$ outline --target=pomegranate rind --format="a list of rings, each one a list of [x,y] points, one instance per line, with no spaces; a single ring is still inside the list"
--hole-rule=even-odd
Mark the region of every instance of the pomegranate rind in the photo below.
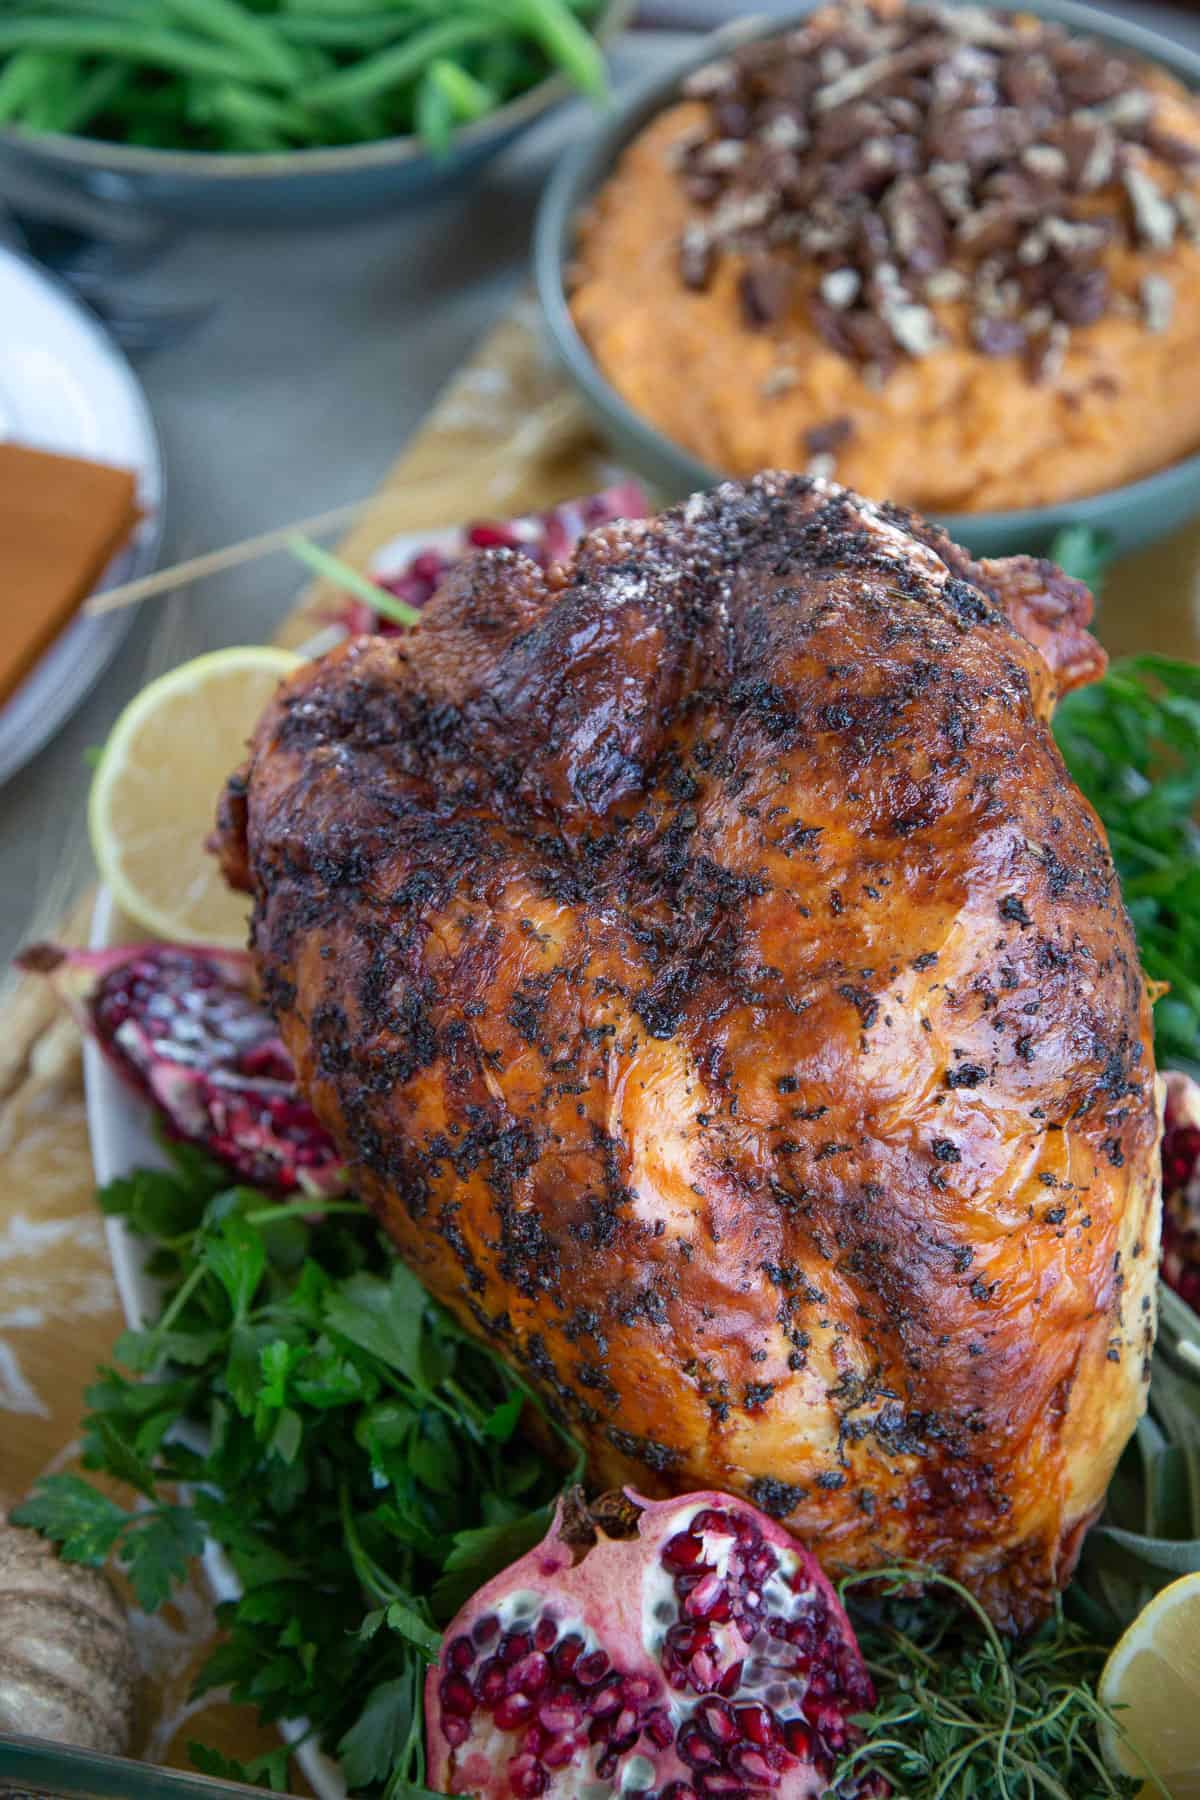
[[[491,548],[517,549],[545,568],[567,557],[584,534],[607,523],[648,517],[651,510],[649,498],[637,482],[626,480],[594,493],[569,500],[542,512],[504,520],[478,520],[462,527],[449,543],[439,548],[425,547],[413,552],[401,568],[376,577],[380,586],[413,607],[422,608],[448,573],[466,557],[479,550]],[[382,618],[364,601],[351,599],[336,615],[352,634],[377,633],[385,635],[401,633],[408,628]]]
[[[848,1617],[816,1560],[778,1524],[729,1495],[705,1491],[655,1503],[629,1493],[639,1512],[634,1538],[610,1537],[598,1528],[595,1544],[579,1553],[564,1538],[561,1502],[547,1536],[527,1555],[481,1588],[445,1631],[441,1657],[426,1678],[427,1779],[434,1791],[499,1800],[647,1792],[665,1797],[778,1794],[789,1800],[813,1800],[825,1791],[836,1759],[860,1735],[847,1719],[874,1706],[874,1691]],[[573,1675],[558,1675],[559,1648],[582,1637],[572,1669],[599,1653],[606,1671],[596,1679],[615,1696],[646,1686],[638,1731],[592,1742],[595,1686],[575,1695]],[[817,1623],[811,1649],[794,1652],[789,1639],[745,1632],[747,1592],[769,1601],[770,1618],[795,1630]],[[534,1699],[524,1718],[497,1728],[510,1694],[496,1701],[506,1657],[510,1669],[528,1668]],[[716,1648],[698,1688],[670,1647],[681,1630],[707,1633]],[[705,1581],[713,1590],[741,1583],[742,1609],[714,1624],[684,1616],[695,1595],[707,1607]],[[679,1538],[699,1540],[701,1561],[694,1571],[680,1569]],[[579,1720],[548,1740],[543,1720],[570,1719],[572,1704],[585,1708]],[[767,1549],[771,1570],[754,1585],[747,1570]],[[553,1646],[548,1640],[538,1666],[538,1632],[550,1624],[559,1634]],[[627,1745],[610,1768],[599,1760],[614,1743]],[[649,1728],[661,1732],[664,1714],[670,1724],[670,1742],[651,1741]],[[515,1640],[532,1643],[517,1661],[509,1655]],[[736,1530],[697,1525],[706,1518],[729,1521]],[[857,1793],[884,1791],[869,1776]],[[787,1746],[808,1741],[808,1752],[795,1755]],[[679,1585],[697,1576],[681,1600]]]
[[[1163,1210],[1161,1271],[1163,1278],[1193,1310],[1200,1312],[1200,1084],[1183,1071],[1164,1071],[1165,1093],[1164,1133],[1162,1147],[1163,1175]]]
[[[328,1136],[297,1091],[290,1059],[268,1012],[256,1003],[254,964],[249,953],[208,946],[148,942],[99,950],[68,948],[49,943],[33,944],[16,960],[22,969],[47,976],[82,1031],[96,1043],[123,1082],[153,1107],[169,1136],[204,1149],[238,1178],[280,1193],[301,1192],[320,1202],[345,1190],[347,1172]],[[131,1033],[118,1043],[99,1015],[112,978],[137,971],[145,989],[152,992],[154,970],[173,975],[161,985],[166,1006],[161,1016],[161,1036],[150,1043],[148,1020],[134,1013]],[[226,1045],[209,1031],[209,1059],[193,1051],[181,1032],[172,1040],[171,1025],[181,1023],[189,970],[196,972],[196,991],[228,998],[239,1028]],[[252,1052],[258,1068],[239,1066],[238,1049]]]

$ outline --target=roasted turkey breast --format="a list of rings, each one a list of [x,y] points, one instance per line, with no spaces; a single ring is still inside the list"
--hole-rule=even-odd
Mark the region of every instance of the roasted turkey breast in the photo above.
[[[358,638],[303,669],[278,693],[221,808],[225,868],[255,895],[253,939],[265,988],[307,1095],[351,1163],[359,1189],[432,1293],[515,1364],[586,1445],[596,1484],[735,1491],[784,1521],[836,1571],[916,1557],[960,1577],[1003,1622],[1034,1622],[1067,1575],[1145,1397],[1158,1240],[1157,1118],[1148,998],[1100,824],[1065,772],[1047,724],[1055,693],[1101,668],[1086,591],[1042,562],[973,563],[936,528],[821,481],[770,473],[641,521],[603,527],[548,576],[513,551],[486,552],[449,579],[407,639]]]

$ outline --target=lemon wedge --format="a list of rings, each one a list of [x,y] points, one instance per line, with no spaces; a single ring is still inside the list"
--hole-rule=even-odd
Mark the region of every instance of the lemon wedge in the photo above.
[[[1173,1800],[1200,1800],[1200,1573],[1191,1573],[1175,1581],[1154,1597],[1127,1629],[1108,1658],[1099,1685],[1099,1698],[1115,1715],[1126,1740],[1108,1724],[1102,1729],[1105,1758],[1114,1770],[1130,1776],[1145,1776],[1147,1762]],[[1161,1788],[1146,1780],[1139,1800],[1161,1794]]]
[[[303,663],[294,652],[267,645],[224,649],[186,662],[144,688],[122,712],[104,749],[90,792],[88,822],[93,853],[101,875],[132,924],[156,938],[238,948],[246,942],[249,899],[228,889],[215,858],[204,846],[214,826],[217,803],[224,781],[244,757],[247,740],[280,682]]]

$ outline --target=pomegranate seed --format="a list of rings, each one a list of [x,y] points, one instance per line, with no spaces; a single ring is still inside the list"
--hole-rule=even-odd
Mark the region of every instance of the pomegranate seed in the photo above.
[[[619,1736],[614,1735],[610,1742],[610,1751],[617,1756],[624,1755],[637,1744],[640,1734],[639,1730],[635,1721],[633,1729]]]
[[[618,1759],[617,1753],[609,1748],[598,1760],[596,1766],[597,1775],[604,1780],[610,1779],[615,1772]]]
[[[691,1618],[707,1620],[714,1612],[721,1599],[725,1597],[725,1589],[721,1577],[714,1571],[710,1571],[700,1582],[692,1592],[687,1595],[683,1609],[686,1615]]]
[[[621,1707],[619,1684],[615,1677],[611,1677],[603,1685],[594,1689],[585,1699],[586,1711],[593,1716],[599,1716],[615,1712]]]
[[[712,1689],[718,1678],[718,1666],[710,1652],[704,1649],[692,1657],[688,1665],[688,1671],[692,1687],[698,1692],[706,1692]]]
[[[477,1654],[475,1647],[467,1637],[459,1637],[450,1644],[446,1654],[446,1660],[449,1668],[463,1673],[474,1664]]]
[[[762,1533],[757,1521],[747,1514],[739,1513],[736,1517],[736,1531],[739,1541],[748,1545],[756,1545],[762,1542]]]
[[[677,1745],[680,1757],[693,1768],[701,1768],[715,1763],[718,1759],[718,1752],[706,1736],[695,1726],[690,1726],[680,1734]]]
[[[643,1724],[643,1730],[650,1740],[657,1748],[665,1749],[674,1741],[674,1730],[668,1713],[662,1710],[656,1710],[648,1715]]]
[[[539,1694],[546,1685],[550,1677],[550,1665],[547,1658],[539,1651],[532,1651],[510,1669],[508,1678],[511,1691],[517,1689],[531,1696]]]
[[[466,1719],[451,1715],[443,1715],[441,1722],[441,1732],[447,1743],[453,1748],[461,1746],[471,1734],[471,1726]]]
[[[546,1731],[555,1734],[571,1731],[581,1723],[583,1716],[583,1709],[576,1700],[566,1695],[555,1695],[544,1699],[537,1711],[537,1718]]]
[[[503,1664],[496,1658],[490,1658],[483,1665],[476,1679],[476,1693],[480,1701],[490,1708],[495,1706],[505,1695],[507,1688],[507,1673]]]
[[[655,1684],[650,1677],[643,1675],[630,1675],[622,1680],[620,1689],[622,1700],[635,1705],[651,1698],[655,1691]]]
[[[812,1747],[812,1734],[803,1721],[798,1719],[789,1719],[783,1723],[783,1733],[786,1746],[790,1753],[802,1759],[810,1755]]]
[[[551,1734],[542,1729],[539,1724],[534,1723],[527,1729],[521,1741],[523,1751],[536,1757],[540,1755],[553,1740]]]
[[[419,580],[437,582],[445,566],[443,557],[437,551],[425,551],[413,557],[408,568],[408,573]]]
[[[495,1638],[499,1630],[499,1619],[493,1614],[484,1614],[473,1624],[471,1634],[475,1643],[480,1646],[485,1646]]]
[[[574,1670],[576,1663],[584,1649],[584,1640],[573,1633],[563,1638],[554,1651],[553,1666],[560,1675],[568,1675]]]
[[[612,1724],[612,1737],[614,1741],[625,1738],[632,1733],[635,1740],[638,1734],[639,1718],[637,1711],[633,1708],[626,1706],[620,1710]]]
[[[547,1772],[533,1756],[522,1755],[512,1759],[508,1765],[508,1776],[511,1792],[522,1800],[534,1800],[545,1792],[549,1779]]]
[[[741,1687],[744,1662],[740,1660],[730,1666],[718,1683],[718,1692],[727,1697],[732,1697]]]
[[[469,1718],[475,1710],[476,1701],[469,1684],[458,1675],[447,1675],[441,1682],[439,1692],[443,1708],[450,1713]]]
[[[696,1713],[702,1725],[714,1742],[724,1745],[734,1742],[738,1735],[738,1729],[732,1712],[723,1700],[713,1699],[702,1702]]]
[[[542,1759],[547,1768],[557,1768],[564,1767],[574,1759],[578,1746],[576,1740],[569,1734],[549,1743],[542,1753]]]
[[[668,1540],[661,1552],[662,1559],[668,1568],[680,1570],[693,1567],[700,1559],[702,1552],[702,1546],[698,1539],[687,1532],[682,1532]]]
[[[510,1665],[517,1663],[532,1651],[532,1638],[526,1633],[508,1634],[502,1641],[498,1653],[504,1663]]]
[[[609,1669],[610,1659],[602,1649],[596,1649],[577,1661],[574,1666],[575,1675],[580,1684],[586,1687],[592,1686],[599,1682]]]
[[[780,1786],[780,1777],[768,1764],[760,1751],[746,1746],[736,1746],[730,1756],[730,1768],[748,1783],[761,1787],[774,1788]]]
[[[691,1529],[698,1534],[704,1534],[714,1536],[737,1536],[737,1523],[728,1513],[712,1509],[706,1509],[697,1515],[693,1521]]]
[[[698,1777],[698,1784],[703,1794],[716,1795],[740,1793],[744,1790],[744,1784],[736,1775],[720,1770],[707,1770]]]
[[[737,1708],[735,1715],[737,1725],[743,1737],[760,1746],[765,1746],[775,1741],[777,1734],[773,1718],[768,1709],[756,1703]]]
[[[520,1692],[505,1696],[495,1708],[493,1715],[496,1725],[503,1730],[509,1730],[525,1723],[533,1709],[533,1701]]]
[[[558,1627],[556,1621],[546,1615],[538,1620],[533,1633],[533,1640],[535,1649],[544,1652],[550,1651],[558,1640]]]

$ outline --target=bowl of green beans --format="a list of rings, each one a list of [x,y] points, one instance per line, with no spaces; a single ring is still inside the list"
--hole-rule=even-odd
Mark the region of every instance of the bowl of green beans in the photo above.
[[[606,91],[602,43],[628,17],[633,0],[5,0],[0,7],[0,155],[29,162],[98,197],[127,202],[160,215],[221,224],[315,217],[425,198],[461,181],[572,90],[600,100]]]

